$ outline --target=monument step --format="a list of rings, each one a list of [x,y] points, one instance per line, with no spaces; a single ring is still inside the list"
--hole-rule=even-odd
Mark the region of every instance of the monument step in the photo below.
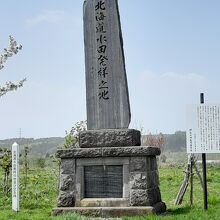
[[[159,203],[158,203],[154,206],[150,206],[122,207],[62,207],[54,208],[52,211],[52,215],[56,216],[59,215],[69,213],[77,213],[84,216],[94,217],[109,218],[114,218],[126,216],[143,216],[155,214],[160,214],[166,211],[166,207],[165,203],[161,202]]]
[[[81,200],[79,205],[76,206],[83,207],[124,207],[128,206],[129,203],[129,199],[123,198],[91,198],[85,198]]]

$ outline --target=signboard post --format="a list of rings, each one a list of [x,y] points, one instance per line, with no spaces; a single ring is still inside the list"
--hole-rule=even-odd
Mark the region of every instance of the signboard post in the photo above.
[[[12,146],[12,210],[18,212],[19,210],[19,145],[16,143],[15,142]]]
[[[207,191],[207,184],[206,169],[206,154],[204,153],[202,153],[202,159],[203,175],[203,184],[204,200],[204,209],[206,210],[208,209],[208,205],[207,198],[208,198]],[[200,104],[204,104],[204,95],[202,92],[200,95]]]
[[[220,105],[204,105],[204,95],[202,92],[200,95],[200,105],[194,105],[188,106],[187,111],[187,153],[191,154],[196,153],[202,153],[203,180],[204,200],[204,209],[206,210],[208,209],[207,198],[207,191],[206,168],[206,153],[220,153]]]

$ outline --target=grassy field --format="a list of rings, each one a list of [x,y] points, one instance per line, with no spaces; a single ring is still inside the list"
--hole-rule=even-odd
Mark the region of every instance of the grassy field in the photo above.
[[[194,203],[193,207],[189,207],[189,192],[186,193],[182,206],[174,206],[173,204],[178,191],[183,179],[183,173],[184,167],[167,167],[165,168],[160,168],[160,185],[163,201],[167,204],[168,212],[161,216],[148,216],[147,219],[153,220],[155,219],[172,220],[176,219],[180,220],[185,219],[194,220],[192,219],[216,220],[220,220],[220,167],[208,167],[207,173],[208,175],[208,192],[209,196],[208,199],[209,211],[203,211],[203,195],[201,186],[195,175],[194,188]],[[41,169],[33,169],[29,171],[27,188],[24,187],[24,175],[22,175],[20,181],[21,190],[20,213],[15,213],[11,211],[11,198],[4,197],[2,193],[2,189],[0,189],[0,220],[12,220],[16,219],[21,220],[43,220],[48,219],[61,220],[87,219],[82,217],[74,215],[70,215],[57,217],[51,217],[50,214],[53,207],[56,207],[57,187],[57,179],[52,169]],[[141,220],[146,219],[146,217],[136,217],[132,218],[124,217],[123,220]],[[1,178],[0,183],[3,182]],[[0,173],[0,179],[2,176]]]

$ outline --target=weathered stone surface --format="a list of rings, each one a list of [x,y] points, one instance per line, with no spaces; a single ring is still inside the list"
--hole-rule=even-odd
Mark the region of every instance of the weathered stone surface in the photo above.
[[[157,171],[148,171],[146,176],[147,180],[147,187],[148,189],[152,188],[157,187],[159,186],[159,182],[158,175]]]
[[[153,214],[161,214],[165,212],[166,212],[166,204],[163,202],[160,202],[156,203],[153,207]]]
[[[147,178],[146,173],[136,172],[138,173],[131,173],[130,178],[130,188],[133,189],[146,189],[147,187]]]
[[[130,108],[128,90],[124,58],[123,46],[119,15],[117,0],[106,1],[106,0],[99,1],[95,0],[86,0],[84,3],[84,31],[85,53],[86,86],[87,114],[87,126],[89,130],[106,129],[128,128],[130,121]]]
[[[129,202],[128,199],[120,198],[107,198],[101,199],[103,198],[98,198],[92,199],[94,198],[91,198],[87,199],[82,199],[80,202],[79,206],[82,207],[125,207],[129,206]]]
[[[58,207],[74,207],[75,205],[75,195],[73,191],[60,191],[58,198],[58,202],[57,203]]]
[[[60,190],[63,191],[71,191],[75,190],[75,175],[63,174],[61,174],[60,179]]]
[[[157,171],[148,171],[146,172],[131,172],[130,175],[130,188],[133,189],[151,189],[159,186],[159,180]]]
[[[153,210],[151,206],[146,206],[148,207],[142,207],[144,208],[138,207],[130,207],[116,208],[112,208],[108,207],[103,209],[102,212],[102,216],[104,219],[115,218],[126,216],[130,217],[133,216],[144,216],[152,214]]]
[[[61,162],[61,166],[60,170],[61,174],[71,174],[75,173],[75,160],[73,159],[62,159]]]
[[[133,206],[146,206],[153,205],[159,202],[161,202],[160,192],[158,187],[150,189],[142,190],[144,189],[133,189],[131,190],[130,199],[130,205]]]
[[[156,155],[151,155],[151,156],[146,158],[146,164],[147,170],[152,171],[158,170],[157,163]]]
[[[95,148],[78,148],[66,150],[58,150],[57,153],[57,157],[62,158],[88,158],[107,157],[127,157],[136,156],[149,156],[160,155],[160,148],[141,146],[135,146],[133,147],[115,147]]]
[[[141,144],[140,135],[141,137],[140,131],[133,129],[108,129],[104,130],[89,130],[81,132],[80,131],[79,138],[79,145],[81,148],[102,147],[113,147],[134,146],[140,146]]]
[[[130,198],[130,205],[133,206],[147,206],[151,205],[152,202],[150,201],[148,196],[148,192],[147,190],[137,189],[133,189],[132,191],[131,189]]]
[[[141,147],[135,146],[137,147],[116,147],[106,148],[102,148],[102,152],[104,157],[108,157],[127,156],[144,156],[155,155],[159,155],[161,151],[156,148],[146,147]]]
[[[158,170],[155,170],[154,177],[154,182],[155,186],[159,186],[160,185],[159,176]]]
[[[137,155],[134,155],[134,156],[130,158],[130,172],[134,172],[136,171],[141,172],[145,172],[147,170],[146,163],[146,157],[134,157]]]
[[[102,149],[100,148],[87,148],[83,149],[79,148],[72,148],[74,149],[63,150],[65,149],[59,150],[57,152],[57,157],[62,158],[92,158],[101,157],[102,155]]]
[[[161,202],[161,195],[159,187],[157,187],[155,186],[154,190],[154,194],[155,202]]]
[[[102,210],[101,208],[91,207],[87,208],[83,207],[73,207],[75,208],[71,207],[59,207],[52,210],[52,215],[54,216],[61,215],[69,213],[75,213],[85,216],[90,216],[91,218],[94,217],[102,217]],[[153,206],[152,209],[153,211]]]
[[[59,215],[69,213],[77,213],[84,216],[94,217],[109,218],[114,218],[126,216],[143,216],[155,214],[159,214],[161,213],[156,213],[157,209],[161,211],[163,209],[159,206],[162,206],[162,204],[157,204],[156,208],[152,206],[138,207],[84,207],[64,208],[57,208],[53,209],[52,214],[53,215]],[[164,208],[164,204],[163,203],[163,208]]]

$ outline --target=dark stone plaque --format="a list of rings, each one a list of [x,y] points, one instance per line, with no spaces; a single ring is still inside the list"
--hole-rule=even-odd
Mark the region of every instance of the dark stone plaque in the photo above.
[[[110,166],[100,165],[102,166],[85,166],[84,169],[84,197],[87,198],[122,198],[123,196],[123,168],[122,164],[121,166],[116,165]]]

